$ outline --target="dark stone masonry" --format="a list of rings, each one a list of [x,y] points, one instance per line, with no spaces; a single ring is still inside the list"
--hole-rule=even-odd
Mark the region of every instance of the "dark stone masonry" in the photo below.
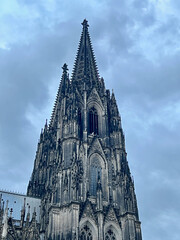
[[[139,220],[137,204],[133,181],[128,164],[123,130],[121,126],[121,119],[114,94],[105,88],[104,79],[99,77],[98,71],[88,29],[88,23],[86,19],[82,22],[83,27],[71,80],[69,76],[67,63],[62,67],[63,71],[50,122],[46,124],[40,135],[32,175],[27,188],[27,195],[23,195],[0,191],[0,239],[17,240],[34,240],[38,239],[61,240],[128,240],[142,240],[141,233],[141,225]]]

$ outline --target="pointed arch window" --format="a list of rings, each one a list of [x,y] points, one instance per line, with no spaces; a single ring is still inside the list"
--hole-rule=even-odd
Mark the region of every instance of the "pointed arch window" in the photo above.
[[[102,169],[100,164],[98,160],[96,158],[96,161],[92,162],[91,166],[90,167],[90,195],[95,196],[96,196],[97,189],[98,177],[99,176],[101,180],[102,173]]]
[[[106,233],[105,236],[105,240],[116,240],[116,237],[114,233],[110,228]]]
[[[86,224],[81,231],[80,238],[80,240],[93,240],[92,232],[90,228],[89,228]]]
[[[94,107],[90,109],[89,114],[89,132],[90,134],[93,133],[98,135],[98,115],[97,111]]]

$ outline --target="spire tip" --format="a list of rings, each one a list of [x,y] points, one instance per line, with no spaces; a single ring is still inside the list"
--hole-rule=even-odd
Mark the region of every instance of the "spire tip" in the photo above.
[[[68,66],[65,62],[62,68],[63,69],[63,73],[67,73],[68,70],[70,70],[66,67]]]
[[[88,22],[85,18],[84,21],[82,23],[83,27],[89,27]]]

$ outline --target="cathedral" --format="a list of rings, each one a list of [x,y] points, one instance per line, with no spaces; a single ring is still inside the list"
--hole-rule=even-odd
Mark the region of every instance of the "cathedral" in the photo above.
[[[33,171],[27,189],[27,194],[25,195],[4,191],[0,191],[0,239],[5,240],[101,240],[142,240],[141,231],[141,224],[139,220],[137,203],[133,181],[128,164],[125,146],[125,139],[121,123],[121,119],[114,94],[105,88],[104,79],[99,77],[98,71],[89,33],[87,19],[82,22],[82,32],[71,78],[69,78],[68,67],[66,63],[62,66],[62,75],[50,121],[46,123],[41,132],[37,148]]]

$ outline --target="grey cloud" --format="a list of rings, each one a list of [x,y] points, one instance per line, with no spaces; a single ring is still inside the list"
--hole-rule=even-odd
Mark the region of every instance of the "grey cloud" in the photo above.
[[[177,240],[180,232],[178,224],[179,220],[178,208],[180,193],[177,187],[179,183],[179,131],[180,125],[178,111],[180,75],[179,65],[180,61],[178,50],[174,50],[173,46],[179,39],[178,31],[179,21],[177,16],[167,17],[165,22],[159,23],[157,19],[155,6],[149,1],[120,1],[116,3],[108,1],[85,3],[81,1],[71,2],[64,2],[54,1],[54,6],[51,10],[42,2],[30,1],[26,2],[18,0],[19,6],[26,9],[30,15],[34,11],[34,16],[17,14],[14,11],[14,16],[5,16],[2,23],[7,24],[8,34],[3,35],[10,50],[0,50],[0,107],[1,111],[0,124],[0,187],[18,190],[25,192],[31,172],[40,130],[27,118],[27,114],[40,113],[43,119],[41,127],[43,127],[44,121],[50,114],[46,109],[53,105],[49,91],[49,87],[57,86],[61,75],[61,67],[64,62],[68,64],[71,73],[81,31],[80,23],[85,17],[89,20],[91,37],[100,71],[100,75],[104,77],[107,88],[114,88],[122,119],[123,126],[126,137],[126,142],[129,164],[134,177],[144,239],[166,240],[170,239]],[[147,43],[159,54],[156,62],[148,60],[141,44]],[[148,55],[152,54],[147,47]],[[165,111],[166,106],[171,108]],[[55,88],[54,99],[57,92]],[[177,109],[172,108],[177,104]],[[169,45],[168,39],[172,41]],[[35,123],[38,116],[35,116]]]
[[[60,79],[61,70],[60,69],[67,51],[63,44],[59,44],[59,42],[64,42],[63,36],[55,35],[51,35],[50,37],[48,33],[39,36],[29,44],[22,45],[14,44],[12,45],[10,50],[0,50],[0,57],[1,86],[0,103],[1,112],[0,125],[0,129],[1,135],[0,139],[1,143],[1,157],[2,161],[0,170],[3,183],[2,186],[9,186],[7,179],[5,183],[3,180],[11,177],[12,180],[18,176],[17,182],[28,181],[32,167],[36,146],[40,129],[38,133],[28,120],[25,113],[28,111],[29,105],[33,105],[38,111],[42,111],[46,105],[49,97],[48,92],[48,87],[51,82],[54,75]],[[19,169],[15,172],[10,173],[14,167],[15,169],[18,163]],[[28,169],[28,178],[24,173],[21,169]],[[22,187],[16,185],[17,189]],[[10,164],[12,169],[8,169]],[[46,116],[44,116],[44,122],[45,120]]]

